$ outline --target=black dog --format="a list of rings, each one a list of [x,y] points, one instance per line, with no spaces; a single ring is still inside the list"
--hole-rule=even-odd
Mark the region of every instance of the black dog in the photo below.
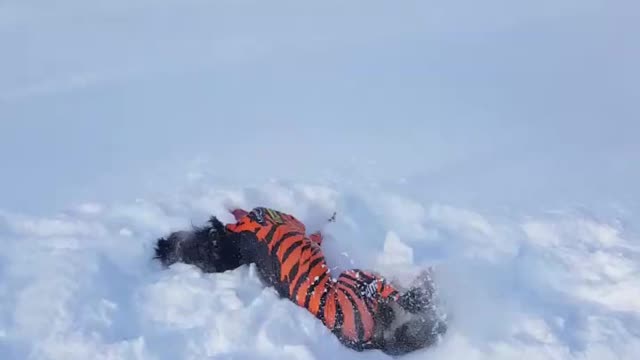
[[[356,350],[380,349],[389,354],[399,355],[434,344],[446,330],[446,324],[436,317],[432,305],[433,288],[429,286],[415,287],[401,294],[381,277],[369,272],[358,270],[347,271],[334,280],[330,275],[320,248],[321,235],[317,234],[307,237],[304,233],[304,225],[292,216],[271,209],[257,208],[250,213],[242,211],[236,215],[239,223],[226,226],[213,216],[206,226],[187,231],[174,232],[167,237],[158,239],[155,250],[155,258],[165,266],[178,262],[195,265],[205,272],[222,272],[234,269],[245,264],[255,263],[259,273],[266,284],[275,288],[280,295],[306,308],[326,325],[346,345]]]

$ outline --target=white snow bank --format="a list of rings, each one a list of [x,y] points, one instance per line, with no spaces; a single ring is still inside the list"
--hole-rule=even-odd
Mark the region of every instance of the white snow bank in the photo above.
[[[154,239],[167,232],[203,222],[211,212],[227,221],[232,219],[224,210],[229,207],[271,206],[296,215],[308,224],[310,232],[323,227],[327,237],[324,245],[329,260],[338,270],[354,266],[378,270],[392,278],[433,264],[452,318],[448,334],[440,346],[410,355],[406,359],[634,359],[640,351],[640,253],[637,234],[630,233],[617,221],[606,221],[583,215],[557,212],[520,218],[491,215],[481,211],[431,203],[380,191],[363,192],[337,187],[272,182],[257,188],[221,188],[202,183],[164,198],[140,199],[124,204],[80,204],[65,212],[45,217],[0,212],[0,357],[6,359],[292,359],[388,358],[380,352],[357,353],[345,348],[309,314],[261,285],[252,266],[221,274],[203,274],[192,267],[180,264],[164,271],[150,260]],[[336,224],[324,224],[334,211],[338,213]]]

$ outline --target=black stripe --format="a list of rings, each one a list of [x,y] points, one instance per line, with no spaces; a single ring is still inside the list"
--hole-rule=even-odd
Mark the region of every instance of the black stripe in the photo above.
[[[292,252],[303,244],[303,240],[299,240],[295,242],[284,252],[281,263],[284,264],[289,256],[293,253]]]
[[[327,275],[326,271],[325,273],[324,273],[318,277],[318,279],[314,281],[307,291],[306,297],[305,299],[304,308],[309,309],[309,304],[311,297],[319,283],[321,283],[323,280]]]
[[[375,278],[358,269],[359,270],[354,270],[359,273],[359,275],[365,278],[365,281],[371,281],[375,280]]]
[[[276,254],[279,248],[284,241],[285,240],[289,238],[300,234],[300,233],[296,231],[292,231],[285,234],[279,239],[278,238],[277,242],[273,248],[272,252],[270,253],[275,254]]]
[[[305,282],[308,278],[308,272],[302,274],[298,280],[299,281],[295,284],[293,293],[291,295],[295,297],[297,295],[302,284],[306,283]]]
[[[302,265],[306,265],[315,255],[312,250],[310,255],[303,261]]]
[[[354,287],[354,285],[345,282],[341,282],[339,279],[339,282],[341,285],[346,287],[350,289],[355,293],[353,294],[359,295],[359,296],[365,304],[366,307],[370,315],[373,317],[374,313],[371,302],[366,300],[368,300],[363,292]]]
[[[341,276],[351,280],[358,283],[361,282],[361,281],[348,274],[344,273],[342,273]]]
[[[375,324],[375,320],[374,315],[375,313],[372,307],[372,305],[370,301],[367,301],[365,298],[364,302],[367,309],[367,310],[374,321]]]
[[[294,281],[295,278],[298,272],[299,266],[299,265],[297,262],[292,268],[290,272],[287,276],[288,276],[288,280],[289,286],[293,280]]]
[[[313,260],[309,266],[309,274],[315,267],[316,266],[323,261],[324,261],[324,257],[322,256],[321,256]]]
[[[266,239],[267,244],[269,244],[273,239],[273,237],[279,225],[275,224],[273,224],[272,227],[266,236],[265,241]],[[256,232],[257,234],[257,231]]]
[[[310,267],[305,273],[301,275],[294,287],[294,290],[292,295],[295,296],[298,292],[301,285],[308,279],[308,275],[310,271]],[[303,266],[308,262],[311,257],[310,256],[300,265]],[[304,246],[307,248],[310,246],[308,244]],[[304,247],[303,249],[303,254],[304,252]],[[298,271],[300,270],[298,267]]]
[[[305,252],[309,250],[310,246],[308,243],[305,243],[301,250],[300,257],[301,255],[301,259],[305,254]],[[310,257],[309,255],[306,259],[305,257],[305,261],[311,258]],[[301,265],[303,265],[306,263],[302,262]]]
[[[320,304],[317,316],[320,320],[324,320],[324,313],[325,307],[330,290],[329,292],[329,286],[325,286],[325,289],[323,289],[324,292],[320,300]]]
[[[334,331],[338,333],[340,337],[342,336],[342,332],[341,332],[344,322],[344,314],[341,307],[340,303],[337,299],[337,293],[334,299],[336,307],[336,315]]]
[[[304,265],[299,263],[301,262],[297,262],[292,268],[290,272],[290,281],[294,281],[300,270],[300,267]],[[300,278],[294,287],[294,291],[292,295],[297,293],[297,289],[300,283],[301,278],[305,276],[301,275]],[[306,246],[305,244],[301,250],[301,255],[303,255],[306,250],[309,248],[308,243]]]
[[[312,249],[312,254],[310,255],[314,256],[315,255],[321,250],[320,247],[314,247],[313,251]]]
[[[364,327],[361,316],[360,312],[355,299],[347,292],[340,289],[338,289],[338,291],[342,291],[347,298],[351,303],[353,309],[354,317],[354,322],[355,322],[358,339],[358,341],[363,341],[364,339]]]
[[[346,287],[354,291],[355,294],[364,295],[362,291],[363,290],[358,290],[355,286],[346,282],[341,281],[340,277],[338,280],[338,281],[341,285]],[[346,277],[343,273],[341,276],[342,277]]]

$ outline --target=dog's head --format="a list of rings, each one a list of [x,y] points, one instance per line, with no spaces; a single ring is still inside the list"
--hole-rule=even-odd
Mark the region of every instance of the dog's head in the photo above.
[[[240,265],[240,261],[238,252],[235,248],[233,241],[221,222],[213,216],[206,226],[195,228],[191,231],[179,231],[171,233],[168,237],[158,239],[156,243],[155,254],[154,258],[158,260],[165,266],[169,266],[177,262],[181,262],[196,266],[205,272],[223,272],[227,270],[234,269]]]

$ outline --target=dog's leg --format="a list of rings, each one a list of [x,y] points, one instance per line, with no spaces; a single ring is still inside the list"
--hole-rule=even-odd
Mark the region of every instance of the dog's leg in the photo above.
[[[156,245],[154,258],[158,260],[165,266],[169,266],[177,262],[181,262],[194,265],[206,272],[222,272],[239,267],[242,263],[240,255],[233,240],[228,234],[222,223],[213,216],[207,225],[201,228],[195,228],[191,231],[180,231],[172,233],[168,237],[158,239]]]

